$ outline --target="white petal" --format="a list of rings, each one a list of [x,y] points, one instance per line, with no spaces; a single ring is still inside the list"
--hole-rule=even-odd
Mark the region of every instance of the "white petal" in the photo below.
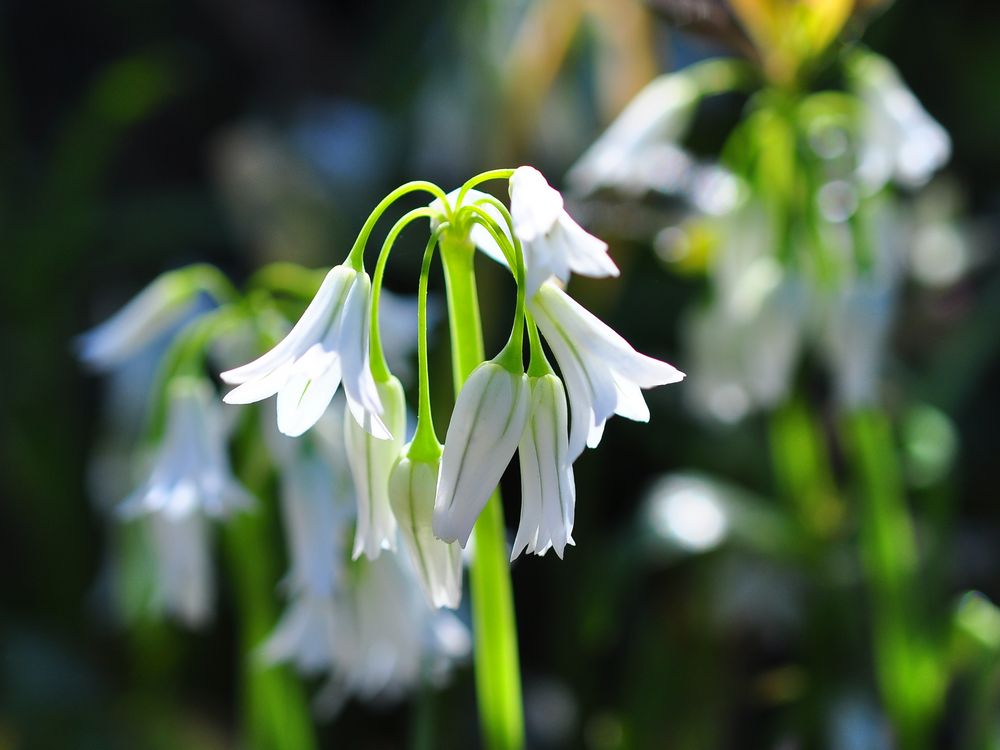
[[[441,473],[435,503],[433,526],[435,534],[445,541],[458,541],[465,546],[477,518],[497,485],[513,454],[525,425],[530,396],[526,375],[514,375],[492,361],[482,364],[472,373],[459,394],[449,426],[442,461]]]
[[[563,209],[563,200],[560,192],[551,187],[539,171],[529,166],[523,166],[516,169],[509,182],[511,202],[510,207],[515,233],[522,242],[531,241],[549,232],[555,224]]]
[[[388,491],[390,473],[402,450],[406,408],[403,388],[397,379],[392,378],[387,382],[378,384],[378,394],[385,407],[385,417],[394,436],[390,439],[378,439],[365,430],[353,416],[344,415],[344,440],[351,472],[355,484],[358,508],[357,523],[353,552],[355,560],[363,553],[370,559],[376,559],[383,549],[396,550],[396,522],[392,512]]]
[[[339,264],[328,273],[316,294],[299,320],[285,338],[261,357],[243,366],[221,373],[220,378],[228,384],[240,384],[263,377],[281,365],[300,357],[308,348],[322,339],[334,323],[357,274],[353,269]]]
[[[344,388],[351,412],[362,427],[381,439],[388,439],[387,427],[379,417],[383,411],[378,389],[371,372],[369,358],[370,308],[371,282],[366,273],[358,274],[345,303],[340,326],[338,344],[342,359]]]
[[[326,370],[313,377],[297,370],[291,375],[278,393],[277,404],[277,424],[280,432],[291,437],[298,437],[312,427],[321,417],[338,389],[341,379],[340,364],[335,355],[330,355],[327,360],[328,364]]]
[[[111,318],[78,337],[77,344],[80,358],[91,367],[104,370],[114,367],[138,352],[182,319],[193,306],[197,298],[197,288],[190,283],[182,272],[171,272],[162,275],[146,287]]]

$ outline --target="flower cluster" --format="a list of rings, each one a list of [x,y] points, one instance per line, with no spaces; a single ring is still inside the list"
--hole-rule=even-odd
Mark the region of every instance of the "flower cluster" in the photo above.
[[[408,183],[385,198],[371,214],[345,262],[321,273],[280,265],[259,271],[242,296],[211,268],[183,269],[161,278],[108,323],[82,339],[84,359],[114,365],[180,321],[206,290],[214,303],[183,326],[163,358],[153,390],[149,440],[156,457],[149,475],[120,507],[120,517],[151,519],[167,571],[162,595],[193,624],[210,611],[208,520],[254,510],[268,495],[261,480],[238,482],[229,461],[227,421],[244,464],[264,455],[275,471],[291,566],[282,586],[290,605],[261,651],[262,658],[329,676],[328,704],[353,693],[365,697],[398,694],[423,676],[443,673],[471,647],[464,626],[444,609],[459,607],[462,596],[463,548],[516,451],[521,468],[521,514],[510,560],[523,553],[563,555],[572,538],[576,498],[573,465],[587,447],[596,447],[612,414],[646,422],[650,415],[641,390],[681,380],[684,375],[667,363],[642,354],[564,291],[572,273],[602,278],[619,275],[606,245],[570,218],[560,194],[532,167],[483,173],[449,195],[427,182]],[[438,249],[445,267],[456,383],[461,384],[442,446],[433,425],[427,355],[429,270]],[[514,322],[507,344],[491,360],[482,355],[473,265],[476,247],[508,269],[517,287]],[[418,218],[429,220],[430,236],[424,255],[416,305],[416,336],[399,334],[413,324],[413,305],[399,302],[381,288],[384,269],[400,232]],[[363,253],[379,216],[400,197],[420,189],[434,199],[400,218],[385,238],[373,278],[365,270]],[[205,357],[246,363],[221,371],[228,405],[276,400],[260,431],[244,412],[222,412],[205,369]],[[415,338],[418,351],[416,429],[409,434],[405,386],[388,366]],[[294,325],[284,324],[277,298],[290,295],[307,303]],[[479,183],[496,178],[508,180],[509,205],[475,188]],[[457,291],[456,273],[466,273],[464,292]]]

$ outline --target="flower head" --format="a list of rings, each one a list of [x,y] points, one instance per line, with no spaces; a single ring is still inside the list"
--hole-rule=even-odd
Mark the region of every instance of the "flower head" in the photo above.
[[[620,272],[607,253],[607,244],[582,229],[564,209],[562,195],[550,186],[538,170],[523,165],[515,171],[510,180],[511,213],[515,234],[522,244],[526,271],[526,296],[530,298],[544,281],[553,275],[566,283],[571,271],[591,277],[617,276]]]
[[[511,372],[494,360],[483,363],[471,374],[458,395],[447,432],[434,508],[433,529],[437,537],[448,542],[458,541],[464,548],[479,514],[485,506],[513,455],[525,427],[530,399],[527,375]]]
[[[389,480],[389,492],[393,510],[405,545],[410,555],[419,581],[429,602],[435,607],[457,608],[461,598],[462,572],[461,550],[458,544],[445,542],[435,537],[432,526],[435,497],[441,461],[421,461],[408,457],[408,449],[404,449],[402,458],[396,463]]]
[[[162,513],[166,518],[175,519],[201,512],[211,516],[222,516],[233,510],[251,506],[252,498],[233,476],[227,460],[225,438],[219,410],[212,388],[204,379],[193,377],[177,377],[169,385],[166,431],[148,480],[122,504],[122,513],[128,516],[150,513]]]
[[[520,522],[511,555],[512,561],[523,551],[542,555],[551,547],[561,559],[566,544],[574,544],[571,536],[575,506],[575,487],[572,468],[568,450],[568,419],[565,390],[561,381],[556,375],[551,373],[530,379],[531,399],[528,421],[518,447],[522,490]]]
[[[380,417],[382,408],[369,363],[369,331],[371,283],[367,273],[340,264],[330,271],[302,316],[285,338],[269,351],[253,362],[221,374],[223,381],[238,386],[224,397],[227,403],[240,404],[256,402],[277,394],[277,418],[279,430],[290,437],[301,435],[315,424],[326,409],[342,381],[349,408],[357,423],[377,438],[387,439],[392,436]]]
[[[357,527],[353,550],[355,560],[363,553],[370,559],[377,558],[383,549],[396,550],[396,523],[390,504],[388,487],[390,471],[402,451],[406,416],[405,397],[402,386],[396,378],[391,377],[388,381],[376,385],[379,398],[383,405],[385,423],[392,436],[389,440],[379,440],[361,428],[355,419],[346,416],[344,422],[344,442],[351,473],[354,480],[358,506]]]
[[[677,382],[685,375],[671,365],[639,353],[619,335],[553,283],[545,283],[528,303],[539,329],[553,351],[565,381],[572,413],[572,424],[569,440],[569,454],[572,461],[581,454],[585,445],[592,448],[599,444],[607,418],[614,414],[638,421],[649,421],[649,411],[640,389]]]

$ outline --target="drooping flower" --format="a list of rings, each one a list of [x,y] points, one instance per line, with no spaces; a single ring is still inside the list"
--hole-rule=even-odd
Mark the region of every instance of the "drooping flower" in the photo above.
[[[636,421],[649,421],[649,411],[640,389],[677,382],[683,379],[684,374],[671,365],[639,353],[618,334],[554,284],[549,282],[542,285],[537,294],[529,300],[528,306],[543,336],[553,351],[565,382],[572,413],[572,424],[569,439],[569,460],[575,460],[582,452],[585,445],[592,448],[599,444],[606,420],[614,413]]]
[[[271,633],[260,648],[260,658],[267,664],[291,663],[301,674],[309,676],[320,674],[330,669],[336,636],[336,603],[332,596],[320,596],[304,593],[294,597]]]
[[[302,316],[285,338],[269,351],[253,362],[221,374],[223,381],[238,386],[223,398],[227,403],[240,404],[256,402],[277,394],[277,418],[279,430],[290,437],[301,435],[315,424],[326,409],[342,381],[350,411],[359,424],[377,438],[387,439],[392,436],[381,419],[382,408],[369,363],[369,332],[371,283],[367,273],[340,264],[330,271]]]
[[[568,281],[570,272],[595,277],[617,276],[619,271],[607,252],[607,244],[587,232],[574,221],[564,209],[562,195],[549,185],[542,174],[532,167],[523,166],[516,169],[510,180],[511,215],[515,234],[522,244],[526,274],[526,296],[530,298],[544,281],[553,275],[564,282]]]
[[[407,558],[399,555],[383,555],[375,560],[361,559],[355,562],[350,581],[350,590],[336,600],[335,607],[331,681],[320,701],[338,703],[349,694],[366,699],[394,699],[424,678],[439,680],[447,674],[453,664],[467,656],[471,647],[468,631],[451,612],[430,609],[414,582]]]
[[[333,476],[333,467],[313,450],[297,449],[289,459],[282,462],[280,501],[291,565],[285,583],[289,591],[315,597],[331,594],[342,570],[344,553],[343,534],[353,515],[353,498],[344,496]]]
[[[392,437],[387,440],[377,439],[359,426],[356,420],[348,416],[344,419],[344,442],[357,497],[357,528],[352,555],[355,559],[363,553],[370,559],[377,558],[383,549],[396,550],[396,523],[389,500],[389,475],[403,447],[406,414],[405,397],[402,386],[396,378],[391,376],[388,381],[375,384],[384,409],[383,418]]]
[[[928,114],[914,94],[904,83],[892,63],[874,53],[862,53],[855,56],[849,69],[857,92],[864,104],[864,116],[857,176],[873,192],[881,189],[890,179],[910,188],[923,186],[947,162],[951,154],[951,140],[946,130]]]
[[[561,559],[566,544],[574,544],[571,536],[575,506],[575,487],[568,447],[568,419],[565,390],[561,381],[555,374],[549,374],[530,378],[531,398],[528,421],[518,446],[522,490],[520,522],[511,553],[511,561],[523,551],[542,555],[551,547]]]
[[[93,369],[104,371],[111,370],[135,355],[184,319],[196,305],[198,300],[198,288],[192,281],[189,274],[176,271],[163,274],[145,288],[125,306],[103,323],[80,335],[77,340],[78,353],[81,360]]]
[[[193,513],[219,517],[252,504],[252,498],[233,476],[227,459],[225,436],[218,406],[211,386],[202,377],[177,377],[169,384],[166,430],[148,480],[121,505],[121,512],[126,517],[150,513],[162,513],[166,518],[176,520]]]
[[[462,574],[461,550],[458,544],[445,542],[436,537],[432,528],[435,497],[440,469],[440,461],[421,461],[408,457],[408,445],[403,451],[403,455],[393,469],[389,482],[389,493],[392,506],[406,548],[411,557],[417,577],[430,604],[436,608],[444,607],[457,608],[461,598]]]
[[[577,191],[587,194],[604,187],[629,188],[644,181],[637,177],[643,172],[651,150],[664,144],[669,144],[682,137],[689,124],[699,93],[698,87],[691,78],[682,74],[669,74],[658,77],[644,87],[596,141],[584,153],[567,174],[567,182]]]
[[[436,536],[447,542],[458,541],[463,548],[467,543],[475,522],[498,483],[517,447],[527,421],[530,393],[527,375],[513,373],[495,361],[481,363],[471,374],[458,395],[447,432],[434,508],[433,529]]]
[[[211,618],[215,588],[208,519],[199,510],[176,517],[161,513],[154,513],[142,519],[148,532],[154,570],[153,577],[152,605],[156,610],[179,620],[189,627],[199,627]]]

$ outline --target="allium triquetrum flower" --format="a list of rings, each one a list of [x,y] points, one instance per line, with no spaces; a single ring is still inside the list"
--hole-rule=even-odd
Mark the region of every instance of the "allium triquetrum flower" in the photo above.
[[[522,244],[526,271],[526,295],[529,299],[544,281],[553,275],[564,282],[568,281],[570,272],[595,277],[617,276],[620,272],[607,253],[607,244],[587,232],[575,222],[563,208],[563,199],[560,193],[550,186],[538,170],[527,166],[518,167],[510,179],[511,214],[515,233]]]
[[[215,395],[210,385],[202,377],[177,377],[169,384],[166,431],[158,450],[150,478],[124,502],[121,509],[125,516],[134,516],[146,513],[161,513],[168,518],[178,519],[191,513],[202,512],[210,516],[222,516],[233,510],[249,507],[252,502],[251,495],[235,480],[228,463],[224,430]]]
[[[440,460],[424,461],[410,458],[408,446],[392,471],[389,482],[389,492],[393,510],[406,547],[413,561],[413,565],[428,601],[435,607],[457,608],[461,598],[462,572],[461,550],[458,544],[445,542],[435,536],[432,527],[435,497],[440,469]]]
[[[458,541],[464,548],[475,523],[511,459],[523,432],[528,414],[530,391],[527,374],[511,372],[495,360],[480,364],[471,374],[458,395],[447,432],[435,502],[433,531],[441,539],[448,542]]]
[[[391,376],[388,381],[376,385],[379,397],[384,409],[383,420],[392,437],[386,440],[379,439],[362,429],[354,418],[345,415],[344,426],[345,448],[356,490],[358,515],[356,533],[352,555],[355,559],[363,553],[370,559],[377,558],[383,549],[396,550],[396,523],[390,504],[388,487],[390,473],[403,447],[406,416],[405,394],[399,380]]]
[[[253,362],[221,374],[222,381],[239,386],[225,396],[226,403],[241,404],[256,402],[277,394],[277,419],[279,430],[289,436],[298,436],[313,426],[326,409],[342,381],[350,411],[360,425],[377,438],[387,439],[392,436],[380,417],[382,408],[369,363],[369,332],[371,281],[366,273],[341,264],[330,271],[302,316],[285,338],[269,351]]]
[[[571,536],[575,506],[575,487],[571,462],[568,449],[568,419],[565,390],[560,379],[552,372],[530,379],[531,399],[528,421],[518,446],[522,490],[520,522],[512,550],[511,561],[523,551],[542,555],[551,547],[561,559],[566,544],[574,544]]]
[[[606,420],[614,413],[637,421],[649,421],[649,411],[640,389],[677,382],[683,379],[684,374],[669,364],[639,353],[618,334],[551,282],[546,282],[527,304],[542,334],[554,353],[566,385],[572,412],[572,427],[569,439],[569,454],[572,461],[581,454],[585,445],[592,448],[599,444]]]

